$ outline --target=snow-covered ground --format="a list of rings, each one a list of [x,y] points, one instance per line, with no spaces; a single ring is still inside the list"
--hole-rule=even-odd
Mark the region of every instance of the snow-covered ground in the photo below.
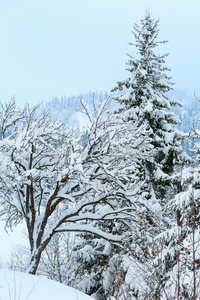
[[[87,300],[94,299],[76,290],[65,285],[45,278],[43,277],[35,276],[23,273],[10,271],[6,270],[0,270],[0,300],[56,300],[54,299],[63,300]]]

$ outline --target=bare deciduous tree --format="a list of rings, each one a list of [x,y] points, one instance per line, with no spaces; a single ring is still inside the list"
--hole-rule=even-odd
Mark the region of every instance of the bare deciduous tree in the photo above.
[[[151,151],[146,133],[145,128],[136,129],[133,123],[126,123],[118,116],[110,115],[103,117],[107,101],[98,106],[94,105],[94,115],[92,115],[86,103],[82,102],[84,112],[88,117],[88,135],[86,145],[82,146],[82,137],[76,138],[73,130],[59,121],[54,121],[46,114],[38,117],[37,106],[32,109],[28,106],[23,111],[23,117],[16,122],[14,105],[11,111],[15,125],[14,129],[11,120],[4,133],[0,142],[0,216],[4,216],[7,227],[13,227],[21,221],[25,222],[27,228],[31,254],[30,261],[27,268],[27,272],[35,274],[39,264],[42,253],[49,243],[54,235],[61,232],[87,232],[116,243],[123,241],[123,236],[107,232],[97,226],[98,221],[113,220],[127,224],[133,218],[136,207],[135,201],[140,191],[140,187],[143,183],[134,171],[141,159]],[[1,124],[3,119],[1,114]]]

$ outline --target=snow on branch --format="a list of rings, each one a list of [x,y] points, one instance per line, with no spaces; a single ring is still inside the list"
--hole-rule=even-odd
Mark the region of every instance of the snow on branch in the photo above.
[[[7,227],[12,227],[22,220],[26,222],[30,246],[31,256],[28,271],[34,274],[40,261],[41,254],[56,233],[63,231],[76,231],[92,233],[112,241],[123,241],[123,236],[117,236],[102,229],[98,228],[97,223],[114,221],[120,223],[127,227],[130,221],[135,218],[135,212],[139,203],[141,186],[145,181],[144,177],[141,181],[141,158],[145,159],[152,150],[148,147],[149,142],[145,135],[146,130],[143,126],[140,130],[136,124],[124,121],[124,116],[106,112],[108,99],[95,105],[93,113],[85,101],[81,101],[84,110],[90,122],[88,130],[87,140],[83,143],[81,135],[77,137],[72,129],[59,121],[52,121],[48,114],[39,116],[36,106],[31,110],[28,106],[22,111],[16,112],[13,105],[11,114],[16,126],[11,126],[12,130],[0,141],[0,165],[2,172],[0,176],[0,215],[5,217]],[[19,115],[23,115],[23,119],[18,120]]]

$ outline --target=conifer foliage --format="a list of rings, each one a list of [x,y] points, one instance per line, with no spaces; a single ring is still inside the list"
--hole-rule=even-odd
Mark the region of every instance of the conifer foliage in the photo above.
[[[167,280],[163,281],[162,295],[162,299],[168,299],[167,296],[171,299],[175,298],[180,299],[199,299],[200,287],[200,283],[199,279],[200,273],[200,239],[199,235],[200,225],[200,215],[199,211],[200,205],[200,172],[199,167],[200,155],[199,157],[200,150],[199,145],[200,131],[193,126],[193,132],[189,134],[192,154],[194,161],[190,166],[183,167],[180,172],[175,175],[175,177],[179,185],[178,193],[169,201],[166,207],[171,214],[173,211],[174,218],[171,219],[171,224],[170,228],[163,232],[160,236],[165,245],[161,253],[160,258],[162,258],[163,269],[165,269],[165,277]]]
[[[170,98],[167,93],[173,88],[171,77],[167,74],[170,70],[165,64],[166,54],[161,55],[155,50],[158,46],[166,41],[157,41],[159,31],[158,26],[158,21],[154,20],[148,10],[145,16],[141,21],[141,25],[135,25],[133,33],[135,42],[129,44],[135,47],[138,56],[128,55],[127,70],[129,73],[129,77],[123,81],[119,81],[113,91],[121,91],[120,95],[114,96],[115,100],[121,104],[118,113],[124,113],[125,120],[132,120],[138,127],[145,126],[149,131],[150,143],[154,149],[152,157],[145,158],[141,160],[145,183],[143,193],[140,210],[138,210],[138,218],[140,220],[134,227],[132,239],[131,250],[129,253],[130,262],[130,266],[127,271],[127,281],[134,292],[134,296],[139,299],[149,299],[153,297],[159,297],[161,285],[161,277],[163,281],[163,272],[160,260],[155,257],[162,251],[162,244],[159,244],[157,237],[166,227],[170,226],[170,222],[163,214],[163,209],[170,196],[177,188],[172,177],[176,166],[180,166],[190,159],[182,149],[181,142],[183,138],[183,134],[173,127],[180,122],[171,110],[172,107],[177,105],[181,106],[181,103]],[[132,273],[132,277],[128,275]]]
[[[121,95],[114,97],[122,106],[122,110],[129,110],[128,118],[138,121],[138,127],[145,123],[147,127],[152,130],[152,139],[151,143],[156,150],[153,163],[146,162],[146,166],[149,172],[149,178],[153,185],[153,189],[158,197],[161,198],[165,196],[166,190],[164,187],[169,179],[169,175],[173,172],[175,164],[182,164],[186,159],[179,141],[183,138],[179,132],[171,126],[180,122],[170,110],[173,106],[177,105],[181,106],[181,103],[169,98],[167,94],[172,88],[171,78],[166,73],[171,70],[165,64],[166,54],[160,55],[155,49],[159,44],[166,43],[166,41],[157,41],[159,31],[158,26],[158,22],[152,18],[149,10],[141,21],[141,26],[135,24],[133,34],[136,42],[129,45],[135,46],[138,56],[128,55],[129,59],[127,63],[127,70],[130,74],[128,78],[122,81],[119,81],[113,91],[122,91]]]

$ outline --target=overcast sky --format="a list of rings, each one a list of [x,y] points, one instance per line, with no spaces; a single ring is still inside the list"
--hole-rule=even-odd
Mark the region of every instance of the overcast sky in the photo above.
[[[125,71],[126,53],[135,53],[133,46],[129,46],[128,42],[134,40],[131,32],[134,23],[138,23],[145,16],[145,11],[148,7],[155,19],[161,18],[159,25],[160,31],[159,40],[166,39],[170,41],[157,51],[162,53],[169,52],[170,54],[167,60],[167,64],[172,70],[171,74],[178,89],[184,89],[190,93],[194,90],[200,94],[200,19],[199,15],[200,9],[200,0],[194,0],[97,0],[0,0],[0,101],[7,101],[11,96],[15,96],[17,103],[21,104],[27,101],[33,104],[39,101],[48,101],[54,96],[70,95],[91,90],[110,90],[118,80],[124,79],[127,75]]]

